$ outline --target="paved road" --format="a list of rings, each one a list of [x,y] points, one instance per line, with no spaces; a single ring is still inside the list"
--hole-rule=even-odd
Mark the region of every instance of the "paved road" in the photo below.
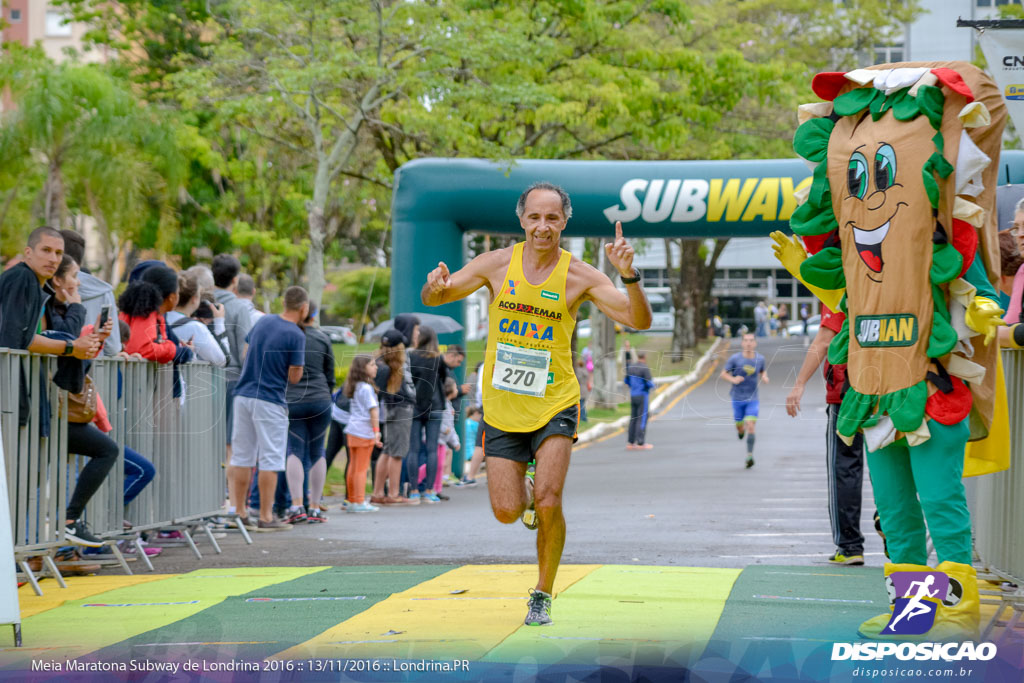
[[[645,452],[627,451],[621,434],[575,452],[564,496],[568,533],[563,562],[726,567],[760,564],[822,565],[834,549],[828,521],[824,456],[824,388],[819,376],[805,394],[803,415],[797,420],[786,416],[784,402],[805,352],[802,339],[763,340],[759,350],[766,356],[771,384],[762,387],[755,468],[744,469],[745,443],[738,441],[733,427],[727,385],[717,378],[723,358],[707,378],[649,425],[648,440],[657,447]],[[327,524],[297,526],[290,532],[254,535],[255,545],[246,547],[235,533],[222,540],[225,552],[198,563],[183,549],[171,549],[158,559],[157,571],[184,571],[200,567],[253,565],[280,566],[380,564],[535,562],[534,535],[520,524],[503,526],[491,517],[485,485],[470,489],[449,489],[451,502],[414,507],[386,508],[377,513],[353,515],[333,511]],[[865,482],[863,518],[867,564],[879,566],[884,562],[881,542],[873,530],[870,484]]]

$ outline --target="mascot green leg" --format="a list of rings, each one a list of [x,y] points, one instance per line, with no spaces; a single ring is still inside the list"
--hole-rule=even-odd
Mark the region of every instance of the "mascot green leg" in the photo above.
[[[930,532],[940,563],[938,570],[946,573],[960,586],[959,595],[939,607],[935,625],[925,636],[906,638],[917,640],[940,640],[975,637],[980,619],[976,575],[970,564],[972,559],[970,519],[962,481],[964,451],[969,434],[967,419],[955,425],[947,426],[930,419],[928,423],[932,438],[917,446],[909,448],[905,439],[867,455],[876,504],[879,511],[892,563],[885,566],[885,577],[896,571],[927,571],[926,530]],[[859,633],[866,638],[897,638],[879,635],[891,615],[891,611],[861,624]]]
[[[927,555],[925,519],[940,562],[949,561],[968,565],[972,562],[970,520],[962,480],[964,453],[969,431],[966,420],[950,427],[929,419],[930,439],[915,447],[908,447],[905,439],[867,455],[875,499],[888,545],[891,560],[895,563],[927,564]]]

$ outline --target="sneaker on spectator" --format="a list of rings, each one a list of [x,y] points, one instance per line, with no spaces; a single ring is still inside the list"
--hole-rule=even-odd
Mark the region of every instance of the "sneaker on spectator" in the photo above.
[[[109,545],[103,545],[99,547],[85,547],[81,552],[82,555],[96,556],[97,555],[112,555],[113,551]]]
[[[423,502],[432,504],[434,503],[438,503],[442,500],[439,496],[431,492],[426,492],[422,497]]]
[[[163,549],[145,546],[143,550],[145,554],[150,557],[159,556],[162,552]],[[123,551],[126,555],[133,555],[137,553],[136,545],[132,544],[127,544]]]
[[[164,540],[184,540],[184,536],[180,530],[172,530],[168,531],[160,531],[158,534],[158,538]]]
[[[413,492],[409,494],[406,505],[419,505],[421,501],[420,493],[416,492]]]
[[[438,493],[436,494],[435,494],[438,499],[442,501],[447,501],[451,498],[447,495],[442,493]]]
[[[291,524],[304,523],[308,521],[308,516],[303,506],[293,506],[286,514],[286,516],[282,518],[286,523]]]
[[[318,507],[312,508],[307,512],[307,523],[324,523],[328,519],[325,513]]]
[[[94,548],[98,548],[103,546],[103,540],[93,534],[86,523],[80,519],[74,522],[67,524],[65,528],[65,539],[74,544]]]
[[[477,485],[477,481],[474,477],[474,479],[464,479],[460,481],[455,483],[454,486],[459,488],[468,487],[472,487]]]
[[[348,512],[352,513],[375,512],[379,511],[380,508],[367,502],[361,503],[349,503]]]

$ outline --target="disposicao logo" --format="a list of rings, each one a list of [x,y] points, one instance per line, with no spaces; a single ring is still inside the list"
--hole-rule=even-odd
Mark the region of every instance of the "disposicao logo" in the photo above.
[[[958,603],[962,595],[962,587],[942,571],[920,572],[894,572],[886,578],[890,599],[893,604],[893,612],[881,634],[891,636],[919,636],[928,633],[934,625],[938,611],[943,604],[952,606]],[[967,642],[877,642],[833,643],[831,660],[880,660],[887,656],[895,656],[898,660],[989,661],[997,655],[996,644]]]
[[[894,572],[888,577],[895,592],[894,609],[887,626],[882,630],[882,634],[893,635],[922,635],[928,632],[934,624],[938,608],[949,592],[949,578],[944,572]]]

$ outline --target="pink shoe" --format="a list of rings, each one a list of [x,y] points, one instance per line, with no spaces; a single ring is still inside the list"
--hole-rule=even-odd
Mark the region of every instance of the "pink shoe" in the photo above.
[[[150,557],[154,557],[160,555],[163,549],[147,546],[142,549],[146,555]],[[133,555],[137,553],[136,545],[128,545],[124,550],[125,554]]]
[[[184,535],[178,530],[171,531],[162,531],[158,533],[158,538],[163,539],[184,539]]]

